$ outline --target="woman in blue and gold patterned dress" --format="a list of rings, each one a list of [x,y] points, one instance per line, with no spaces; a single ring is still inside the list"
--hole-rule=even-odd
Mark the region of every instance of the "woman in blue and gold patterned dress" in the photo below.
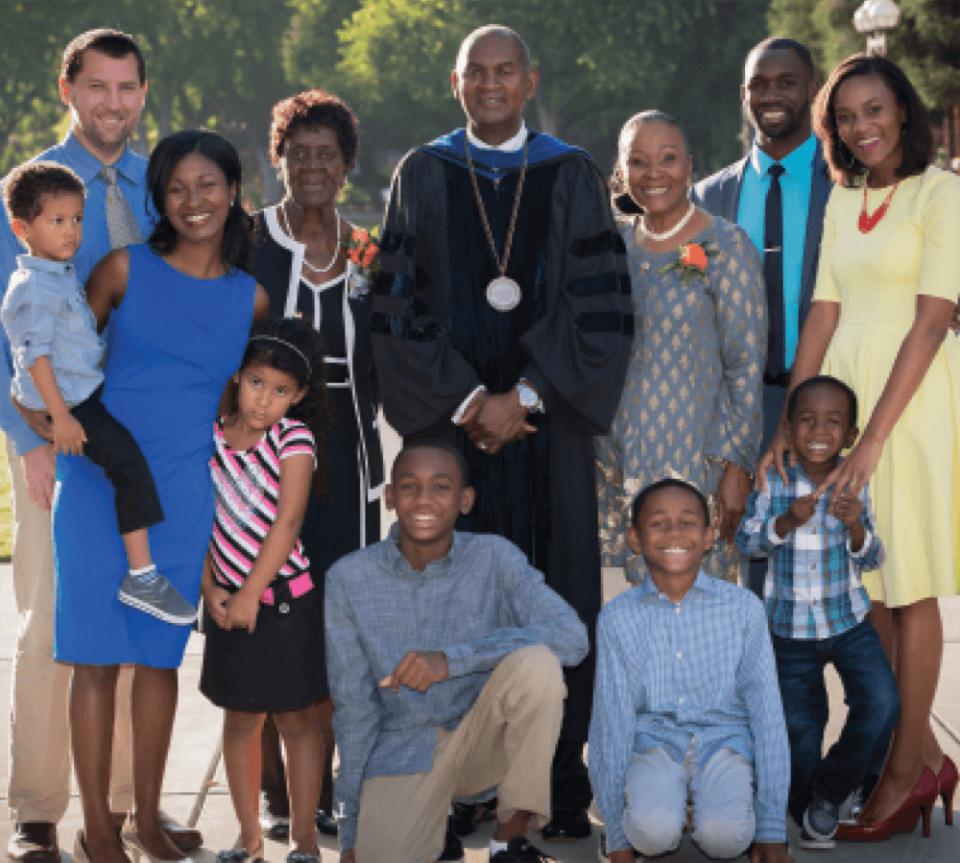
[[[747,498],[762,429],[761,394],[766,345],[766,312],[760,258],[742,229],[695,207],[688,197],[692,163],[685,137],[674,119],[659,111],[645,111],[629,119],[620,132],[617,162],[611,184],[629,257],[635,320],[635,337],[624,391],[609,435],[598,441],[598,473],[601,542],[605,566],[626,566],[628,579],[636,582],[646,575],[642,558],[631,553],[625,543],[630,502],[643,487],[667,475],[683,477],[710,498],[720,535],[703,566],[711,575],[737,581],[741,562],[732,541]]]

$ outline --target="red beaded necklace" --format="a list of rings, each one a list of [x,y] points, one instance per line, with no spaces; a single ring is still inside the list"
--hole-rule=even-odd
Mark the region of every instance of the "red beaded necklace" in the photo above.
[[[863,191],[863,199],[862,206],[858,221],[858,227],[861,233],[866,234],[873,230],[886,214],[893,196],[899,185],[899,181],[893,185],[893,186],[880,205],[872,214],[868,214],[867,207],[867,184],[864,182]]]

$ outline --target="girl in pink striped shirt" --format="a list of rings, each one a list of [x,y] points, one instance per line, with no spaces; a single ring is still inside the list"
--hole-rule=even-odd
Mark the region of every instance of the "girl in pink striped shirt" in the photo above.
[[[322,349],[317,331],[296,319],[269,320],[255,325],[239,371],[235,374],[224,401],[225,412],[214,428],[215,453],[210,462],[216,497],[216,517],[203,576],[206,640],[200,689],[213,702],[224,709],[224,758],[232,800],[241,827],[236,847],[218,853],[219,863],[240,863],[262,859],[263,846],[258,809],[261,731],[267,713],[273,714],[288,754],[288,793],[291,804],[291,863],[319,860],[314,818],[320,792],[323,751],[319,702],[327,696],[323,650],[322,609],[299,534],[311,487],[322,481],[324,472],[316,454],[323,451],[326,405]]]

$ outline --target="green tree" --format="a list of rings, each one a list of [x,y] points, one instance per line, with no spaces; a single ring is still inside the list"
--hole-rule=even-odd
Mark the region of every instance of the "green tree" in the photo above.
[[[380,147],[396,155],[414,144],[462,122],[462,115],[450,94],[449,76],[459,42],[468,31],[491,20],[512,26],[528,39],[542,74],[541,87],[532,109],[531,120],[537,127],[590,149],[604,168],[611,164],[619,127],[631,113],[656,106],[673,113],[689,132],[700,167],[713,168],[737,156],[740,119],[737,91],[745,51],[764,34],[766,1],[742,2],[651,0],[626,4],[617,0],[545,0],[469,2],[465,0],[367,0],[339,32],[342,84],[364,116],[375,115]]]
[[[205,126],[223,132],[240,149],[246,165],[258,165],[259,171],[247,174],[256,199],[275,181],[265,154],[270,105],[287,91],[282,62],[282,47],[292,8],[282,0],[230,0],[155,0],[148,5],[136,0],[58,0],[54,2],[4,2],[2,10],[5,18],[4,50],[0,59],[0,141],[4,142],[0,168],[4,171],[52,143],[64,129],[64,110],[58,98],[56,83],[62,49],[74,35],[97,26],[111,26],[131,33],[143,48],[147,61],[149,90],[138,149],[145,151],[160,137],[182,127]]]
[[[940,108],[960,100],[960,0],[899,0],[901,18],[898,26],[888,37],[888,56],[902,66],[930,108]],[[771,0],[768,22],[771,33],[790,35],[809,45],[817,60],[822,80],[843,57],[865,49],[865,40],[853,27],[852,18],[861,0]]]

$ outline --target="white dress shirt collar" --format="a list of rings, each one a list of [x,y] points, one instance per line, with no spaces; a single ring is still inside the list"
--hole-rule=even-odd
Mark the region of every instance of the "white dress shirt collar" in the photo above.
[[[521,149],[526,139],[528,132],[525,124],[522,120],[521,126],[517,133],[509,139],[498,145],[491,145],[479,139],[473,134],[468,126],[466,126],[466,136],[469,143],[475,147],[483,149],[510,152],[516,151]]]

